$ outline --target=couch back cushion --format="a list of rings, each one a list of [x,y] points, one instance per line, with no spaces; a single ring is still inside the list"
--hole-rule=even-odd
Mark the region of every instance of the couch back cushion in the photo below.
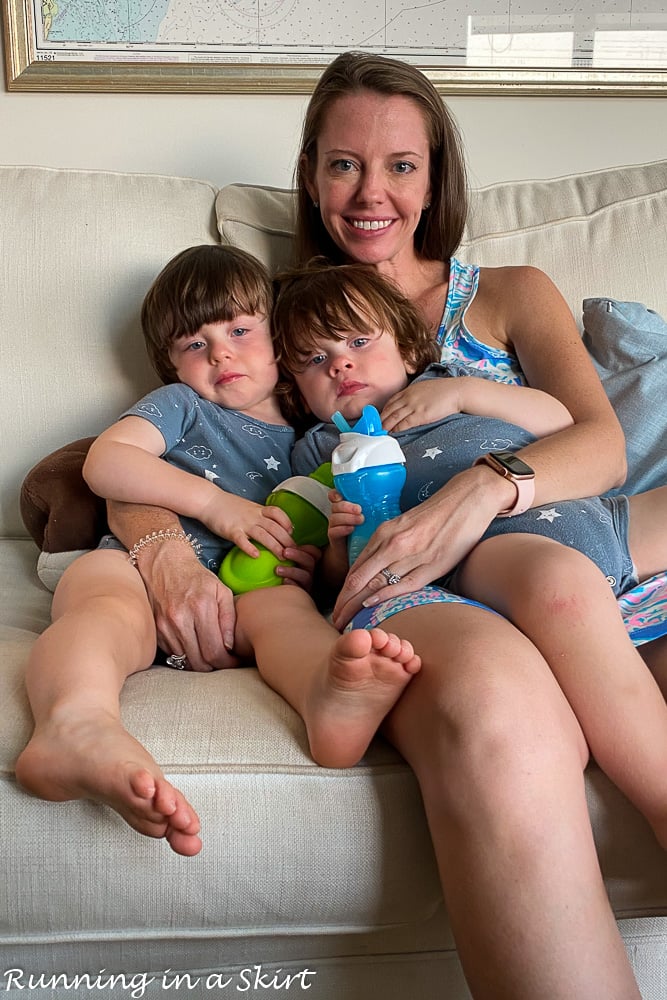
[[[582,300],[593,295],[637,300],[667,315],[667,241],[664,234],[667,215],[667,160],[544,180],[505,182],[472,191],[470,215],[459,257],[466,261],[491,266],[528,263],[544,269],[560,288],[581,326]],[[291,263],[295,199],[292,191],[232,184],[220,191],[215,202],[221,241],[234,243],[258,255],[274,271]]]
[[[45,455],[69,441],[96,433],[119,415],[126,406],[158,382],[146,359],[139,319],[141,300],[156,274],[174,253],[192,244],[218,242],[214,211],[215,187],[193,180],[145,175],[2,165],[0,172],[2,252],[0,259],[0,365],[3,375],[1,412],[5,443],[0,481],[0,536],[26,536],[19,512],[19,487],[27,471]]]

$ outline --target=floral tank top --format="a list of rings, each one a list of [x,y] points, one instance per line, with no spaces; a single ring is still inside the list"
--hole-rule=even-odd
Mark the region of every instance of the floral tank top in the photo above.
[[[449,286],[443,314],[436,336],[436,340],[441,349],[441,362],[459,368],[464,372],[511,384],[526,385],[526,379],[515,356],[503,350],[491,347],[477,340],[466,326],[465,315],[478,290],[479,266],[464,264],[452,257],[450,263]]]

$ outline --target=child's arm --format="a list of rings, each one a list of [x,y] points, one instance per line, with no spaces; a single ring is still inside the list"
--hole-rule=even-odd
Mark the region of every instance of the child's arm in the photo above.
[[[434,422],[452,414],[461,412],[500,419],[524,428],[538,438],[547,436],[571,426],[574,422],[568,410],[560,401],[542,390],[508,384],[476,376],[459,376],[427,379],[414,383],[391,398],[382,411],[382,423],[386,430],[394,432]]]
[[[292,544],[287,516],[277,508],[268,508],[225,491],[206,479],[175,467],[160,457],[164,453],[166,445],[162,434],[150,421],[133,415],[121,419],[100,435],[91,446],[83,470],[84,478],[93,491],[107,499],[132,503],[143,503],[165,508],[200,521],[219,536],[228,539],[251,556],[260,554],[250,538],[260,542],[281,558],[285,546]]]

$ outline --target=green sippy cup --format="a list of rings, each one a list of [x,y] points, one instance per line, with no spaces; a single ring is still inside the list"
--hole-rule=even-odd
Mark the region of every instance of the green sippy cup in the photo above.
[[[326,545],[330,506],[328,494],[333,485],[330,463],[325,463],[308,476],[294,476],[280,483],[264,501],[267,506],[275,505],[286,512],[293,526],[293,540],[295,545],[311,544],[320,547]],[[278,565],[288,566],[293,564],[288,560],[281,560],[263,546],[259,544],[260,556],[253,558],[235,546],[228,552],[222,563],[218,574],[223,583],[237,595],[256,589],[281,585],[283,581],[274,571]]]

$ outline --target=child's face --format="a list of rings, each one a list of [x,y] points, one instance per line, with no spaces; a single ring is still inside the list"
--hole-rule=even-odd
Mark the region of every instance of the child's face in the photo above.
[[[295,381],[308,408],[318,419],[329,421],[335,411],[340,411],[349,422],[359,417],[365,405],[374,405],[380,412],[389,398],[408,385],[408,371],[393,337],[387,332],[373,330],[368,333],[351,332],[340,339],[319,339],[315,349],[305,356],[303,369],[294,374]]]
[[[204,325],[194,334],[177,339],[171,346],[170,359],[181,382],[189,386],[200,396],[225,408],[238,410],[258,419],[272,421],[280,412],[274,392],[278,374],[270,331],[269,319],[256,314],[238,316],[231,320]]]

